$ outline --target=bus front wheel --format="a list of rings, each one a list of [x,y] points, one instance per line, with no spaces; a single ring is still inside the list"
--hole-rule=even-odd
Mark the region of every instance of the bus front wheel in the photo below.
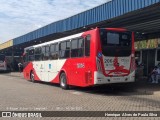
[[[66,74],[63,72],[60,74],[60,86],[61,88],[66,90],[67,88],[68,90],[67,79]]]

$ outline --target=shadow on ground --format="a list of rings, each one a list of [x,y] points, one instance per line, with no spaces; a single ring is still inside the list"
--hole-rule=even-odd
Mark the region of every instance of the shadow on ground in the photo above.
[[[140,95],[151,95],[155,94],[155,93],[160,95],[160,84],[154,84],[148,83],[146,79],[143,79],[139,80],[133,83],[117,84],[100,85],[99,86],[89,87],[84,88],[80,87],[75,87],[71,86],[69,90],[72,90],[80,92],[88,93],[93,94],[110,96],[114,95],[121,96]],[[23,78],[23,77],[22,73],[3,73],[3,75],[14,77],[19,77]],[[60,89],[59,84],[54,84],[42,82],[37,81],[39,82],[35,82],[37,83],[44,84],[56,87],[59,87]]]
[[[125,84],[115,84],[103,85],[88,87],[83,88],[81,87],[70,86],[68,90],[76,91],[77,92],[81,92],[93,94],[97,95],[112,96],[124,96],[141,95],[153,95],[154,93],[154,91],[148,91],[149,88],[143,88],[139,85],[136,85],[139,83],[127,83]],[[59,87],[61,89],[59,84],[54,84],[42,82],[37,81],[39,82],[35,82],[37,83],[49,85],[55,87]],[[159,89],[156,90],[160,91],[160,86]],[[151,85],[150,87],[152,87]],[[153,87],[155,87],[154,85]]]

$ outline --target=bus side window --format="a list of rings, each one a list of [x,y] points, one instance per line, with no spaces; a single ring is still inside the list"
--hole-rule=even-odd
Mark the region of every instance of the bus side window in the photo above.
[[[30,49],[32,50],[29,50],[29,61],[34,61],[35,57],[34,59],[34,49]]]
[[[53,43],[51,46],[50,44],[50,59],[53,60],[54,60],[54,56],[55,46]]]
[[[72,45],[71,50],[71,57],[83,57],[84,55],[84,40],[81,36],[80,38],[73,39],[71,42],[71,47]]]
[[[58,59],[59,56],[58,55],[59,50],[58,45],[58,43],[56,43],[55,46],[55,59]]]
[[[70,56],[70,41],[64,41],[66,42],[61,42],[59,45],[59,58],[69,58]]]
[[[85,56],[90,56],[90,44],[91,36],[89,35],[87,35],[85,39]]]
[[[46,47],[45,45],[45,49],[44,60],[49,60],[50,47],[48,44]]]
[[[46,60],[44,59],[45,53],[45,46],[42,46],[42,51],[41,49],[42,55],[41,53],[42,59],[42,60]]]
[[[58,43],[54,44],[53,43],[50,47],[50,59],[53,60],[58,59]]]
[[[37,48],[35,48],[35,61],[40,61],[42,59],[41,56],[42,58],[41,53],[41,47]]]
[[[83,57],[84,55],[84,39],[83,38],[79,38],[78,43],[78,57]]]
[[[71,57],[78,57],[78,50],[77,52],[78,48],[78,39],[73,39],[71,42]]]

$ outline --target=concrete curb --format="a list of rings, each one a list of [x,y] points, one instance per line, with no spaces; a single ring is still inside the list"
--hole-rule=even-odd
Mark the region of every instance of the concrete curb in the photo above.
[[[136,89],[135,92],[147,95],[160,95],[160,91],[156,91],[147,89]]]

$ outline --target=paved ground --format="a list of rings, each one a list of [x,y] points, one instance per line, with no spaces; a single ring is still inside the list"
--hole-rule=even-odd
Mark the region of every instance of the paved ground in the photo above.
[[[137,84],[132,85],[120,86],[102,86],[90,88],[73,88],[70,90],[62,90],[58,85],[54,85],[43,83],[34,83],[27,81],[23,78],[22,74],[18,73],[0,73],[0,110],[3,111],[30,111],[34,110],[35,111],[68,111],[160,111],[160,95],[159,93],[160,89],[160,85],[150,85],[146,86]],[[124,119],[128,120],[129,119],[133,120],[138,118],[133,118],[127,117],[129,118],[107,118],[110,119]],[[85,118],[88,119],[107,119],[105,118]],[[148,118],[142,117],[138,119],[155,119],[153,118]],[[53,119],[61,119],[63,118],[51,118]],[[80,118],[72,118],[73,119],[82,119]],[[70,120],[70,118],[64,118]]]

